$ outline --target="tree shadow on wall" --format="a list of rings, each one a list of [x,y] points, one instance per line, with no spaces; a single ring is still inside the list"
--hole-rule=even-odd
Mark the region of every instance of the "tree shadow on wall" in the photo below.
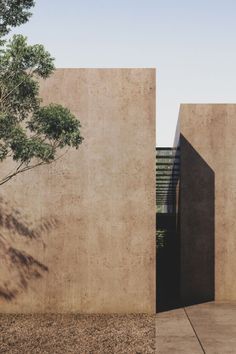
[[[44,273],[49,271],[48,267],[23,250],[26,245],[33,244],[37,247],[36,243],[41,242],[45,249],[45,245],[42,236],[57,226],[58,223],[56,219],[52,217],[47,219],[43,219],[36,223],[27,219],[19,210],[0,198],[0,258],[1,262],[0,275],[0,298],[7,301],[11,301],[22,292],[27,290],[30,280],[41,278],[44,274]]]
[[[177,308],[201,303],[214,300],[215,288],[215,277],[214,273],[215,265],[215,177],[214,172],[206,162],[187,140],[182,134],[180,137],[180,178],[179,193],[176,193],[176,208],[165,214],[157,214],[157,229],[165,231],[163,238],[163,245],[157,251],[157,312],[165,311]]]

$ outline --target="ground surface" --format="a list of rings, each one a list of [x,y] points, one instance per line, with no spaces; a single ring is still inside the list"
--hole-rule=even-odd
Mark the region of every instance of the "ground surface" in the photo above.
[[[143,354],[147,353],[166,354],[236,354],[236,303],[216,303],[212,302],[157,314],[156,316],[140,315],[128,315],[124,316],[112,315],[0,315],[0,353],[13,354],[97,354]]]
[[[209,354],[236,354],[236,303],[219,303],[211,302],[180,309],[161,313],[156,316],[156,353],[161,354],[200,354],[204,353]]]
[[[13,354],[67,354],[71,353],[76,354],[114,354],[112,353],[126,354],[130,353],[135,354],[151,354],[155,353],[155,316],[141,315],[126,315],[122,316],[116,315],[47,315],[0,315],[0,353]]]

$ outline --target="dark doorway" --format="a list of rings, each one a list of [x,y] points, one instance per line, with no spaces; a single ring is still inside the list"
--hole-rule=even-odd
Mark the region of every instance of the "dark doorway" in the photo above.
[[[157,255],[156,270],[157,296],[156,307],[158,312],[172,309],[178,307],[180,304],[180,249],[179,226],[178,214],[179,194],[180,153],[179,148],[175,149],[171,148],[156,148],[156,200],[157,204],[156,225],[157,247]]]

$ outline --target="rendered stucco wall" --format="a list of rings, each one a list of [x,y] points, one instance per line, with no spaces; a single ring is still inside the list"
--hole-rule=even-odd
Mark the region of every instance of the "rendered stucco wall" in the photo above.
[[[236,224],[235,220],[236,208],[236,105],[230,104],[190,104],[181,106],[179,121],[181,156],[181,187],[180,191],[181,233],[181,293],[183,302],[187,304],[215,299],[219,301],[236,300],[236,259],[235,255],[236,249]]]
[[[79,117],[83,127],[82,134],[85,139],[79,151],[71,151],[53,165],[36,169],[17,177],[2,188],[0,201],[1,221],[0,251],[1,255],[0,282],[0,312],[79,312],[83,313],[120,312],[144,312],[151,313],[155,311],[155,69],[58,69],[51,78],[41,83],[41,94],[45,105],[51,102],[63,104]],[[11,167],[9,163],[3,163],[1,169],[2,174]]]

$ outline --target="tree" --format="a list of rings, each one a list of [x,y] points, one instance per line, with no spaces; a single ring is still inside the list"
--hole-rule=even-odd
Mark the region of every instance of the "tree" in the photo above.
[[[31,12],[27,10],[34,6],[35,2],[34,0],[0,0],[0,37],[4,36],[9,33],[11,27],[15,27],[24,23],[28,21],[29,17],[31,16]]]
[[[29,9],[34,5],[34,1],[30,0],[0,0],[0,161],[10,158],[15,161],[15,169],[5,176],[0,178],[0,185],[5,183],[18,174],[39,166],[51,163],[62,156],[65,152],[65,148],[75,147],[77,150],[83,139],[80,132],[81,125],[78,119],[66,108],[60,105],[52,104],[43,107],[39,94],[39,78],[47,79],[54,70],[54,60],[41,44],[27,45],[27,38],[21,35],[15,35],[9,40],[4,39],[12,27],[25,23],[31,15]],[[63,149],[63,153],[59,154],[61,149]]]

